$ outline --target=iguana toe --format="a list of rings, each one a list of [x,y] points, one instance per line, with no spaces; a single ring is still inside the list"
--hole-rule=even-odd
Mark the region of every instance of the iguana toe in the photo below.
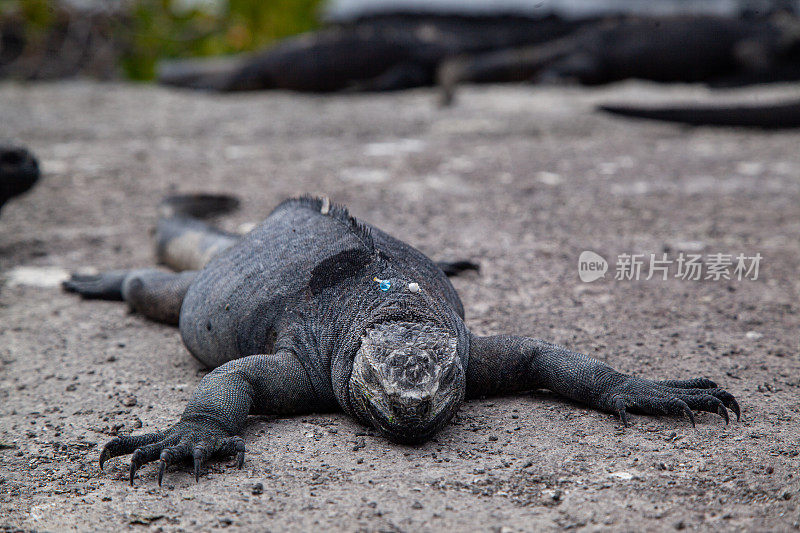
[[[178,437],[173,435],[161,441],[145,446],[139,448],[134,451],[131,459],[130,470],[130,482],[132,487],[136,472],[145,464],[154,461],[160,457],[164,448],[173,444],[177,441]]]
[[[171,465],[189,458],[191,455],[191,447],[189,443],[185,441],[181,441],[176,445],[164,448],[161,452],[159,460],[159,465],[158,482],[160,487],[162,485],[163,475],[167,466]]]
[[[717,388],[717,384],[712,380],[705,378],[693,378],[695,379],[679,380],[659,380],[655,383],[672,388],[693,389],[697,388],[704,389]]]
[[[726,409],[723,403],[717,397],[710,395],[698,395],[694,396],[689,396],[687,402],[690,406],[690,407],[700,411],[704,411],[719,414],[725,421],[727,426],[729,422],[729,417]]]
[[[740,419],[741,413],[740,407],[737,401],[733,395],[723,389],[717,388],[716,387],[712,390],[709,390],[708,393],[711,394],[722,401],[723,404],[729,409],[733,411],[736,415],[737,423]]]
[[[727,410],[724,405],[720,404],[717,409],[718,414],[724,418],[726,423],[724,424],[729,425],[730,421],[729,416]]]
[[[101,470],[108,459],[119,456],[128,454],[143,446],[157,442],[163,439],[164,435],[158,432],[149,434],[134,436],[124,436],[116,437],[107,443],[101,452],[99,460]]]
[[[122,289],[124,281],[129,271],[111,271],[100,274],[72,274],[70,278],[62,282],[62,286],[65,291],[77,293],[82,297],[88,299],[121,300],[123,299]]]
[[[200,470],[207,460],[211,455],[211,448],[202,442],[195,445],[192,452],[195,481],[199,482]]]
[[[246,449],[244,440],[238,436],[225,438],[220,445],[219,454],[224,455],[231,456],[235,454],[236,456],[236,463],[237,469],[242,469],[243,467]]]
[[[678,398],[673,398],[670,403],[671,410],[669,414],[678,415],[684,415],[689,421],[693,427],[696,427],[696,421],[693,413],[691,409],[687,403],[683,400]]]

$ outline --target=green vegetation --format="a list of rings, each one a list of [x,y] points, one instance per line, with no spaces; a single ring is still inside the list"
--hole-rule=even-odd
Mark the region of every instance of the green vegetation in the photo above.
[[[124,51],[121,66],[129,78],[145,81],[154,78],[157,61],[166,58],[209,56],[242,52],[262,48],[277,39],[311,30],[318,26],[317,10],[322,0],[130,0],[125,9],[126,15],[120,18],[114,30]],[[0,0],[0,14],[13,12],[24,19],[29,40],[45,34],[58,18],[56,14],[64,4],[58,0]],[[107,0],[97,0],[98,6],[103,6]]]
[[[262,48],[274,40],[310,30],[317,26],[317,10],[320,0],[222,0],[216,2],[181,2],[174,0],[137,0],[133,9],[130,30],[130,50],[123,60],[123,67],[129,78],[145,80],[154,78],[156,62],[162,58],[209,56],[241,52]],[[182,7],[188,4],[194,7]]]

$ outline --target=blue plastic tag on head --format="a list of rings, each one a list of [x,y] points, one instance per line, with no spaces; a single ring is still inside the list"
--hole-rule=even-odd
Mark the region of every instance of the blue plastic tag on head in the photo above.
[[[389,290],[391,286],[391,282],[387,280],[381,280],[379,283],[379,289],[384,292]]]

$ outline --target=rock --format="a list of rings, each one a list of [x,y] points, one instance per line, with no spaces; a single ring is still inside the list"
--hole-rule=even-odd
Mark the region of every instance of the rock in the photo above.
[[[613,477],[626,481],[633,479],[634,475],[628,472],[620,471],[618,472],[614,472],[609,474],[610,477]]]
[[[155,514],[149,515],[133,513],[129,517],[129,524],[148,525],[165,517],[163,514]]]
[[[134,395],[131,395],[127,396],[121,400],[122,404],[127,407],[132,407],[136,405],[137,403],[137,399]]]

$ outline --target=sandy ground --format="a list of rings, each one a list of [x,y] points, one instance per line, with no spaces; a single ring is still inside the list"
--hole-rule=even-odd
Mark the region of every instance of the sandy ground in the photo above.
[[[0,136],[25,142],[41,159],[46,176],[32,193],[6,206],[0,219],[0,384],[0,530],[350,530],[383,531],[652,530],[785,531],[799,528],[800,361],[798,355],[800,232],[800,132],[767,133],[702,129],[620,120],[592,113],[591,104],[605,100],[709,99],[704,89],[628,84],[597,90],[515,87],[464,90],[455,109],[437,110],[430,90],[387,95],[316,97],[274,93],[221,97],[141,86],[75,83],[33,86],[0,85]],[[159,489],[154,465],[142,468],[132,489],[126,482],[128,459],[115,459],[99,474],[98,451],[112,435],[156,430],[174,422],[204,371],[183,347],[176,331],[128,313],[120,303],[82,301],[53,287],[63,269],[145,267],[154,261],[150,237],[159,198],[172,191],[231,191],[244,198],[243,210],[223,222],[229,230],[259,219],[286,196],[322,192],[350,206],[353,213],[414,244],[435,258],[479,260],[483,272],[455,280],[474,332],[532,334],[589,353],[633,374],[662,378],[710,377],[736,394],[743,408],[742,422],[725,427],[717,415],[700,414],[694,431],[685,419],[637,416],[625,432],[612,415],[593,411],[544,392],[469,402],[435,440],[419,447],[396,446],[340,414],[252,420],[244,433],[249,451],[243,471],[227,460],[215,462],[197,484],[186,468],[171,469]],[[618,254],[762,254],[758,279],[694,281],[675,279],[614,280]],[[578,257],[592,249],[612,263],[604,279],[585,284],[578,279]],[[741,93],[753,101],[792,91],[779,88]]]

